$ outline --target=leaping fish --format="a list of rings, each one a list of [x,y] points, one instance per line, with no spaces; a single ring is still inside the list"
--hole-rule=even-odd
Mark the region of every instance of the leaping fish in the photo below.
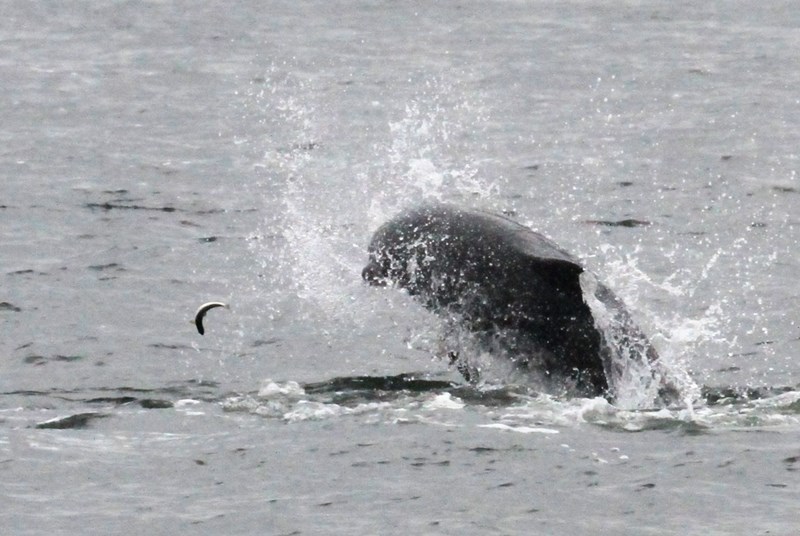
[[[207,312],[212,309],[218,307],[222,307],[227,308],[229,307],[226,303],[214,301],[202,304],[196,313],[194,320],[197,329],[200,335],[204,335],[205,330],[203,324],[203,320]]]

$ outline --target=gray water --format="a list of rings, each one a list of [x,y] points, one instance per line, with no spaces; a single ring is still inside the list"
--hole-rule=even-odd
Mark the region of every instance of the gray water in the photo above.
[[[0,531],[4,534],[798,534],[800,472],[800,252],[800,129],[800,8],[791,2],[515,2],[7,2],[0,7],[0,360]],[[547,235],[574,254],[622,297],[683,385],[684,405],[655,411],[640,400],[563,399],[535,392],[496,363],[487,384],[469,388],[438,354],[442,324],[401,292],[364,286],[359,277],[371,231],[404,206],[432,199],[503,212]],[[232,307],[209,312],[202,338],[189,321],[199,303],[223,299]]]

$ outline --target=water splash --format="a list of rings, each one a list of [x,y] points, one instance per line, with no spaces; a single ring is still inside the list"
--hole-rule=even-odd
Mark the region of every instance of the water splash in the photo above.
[[[474,154],[475,141],[487,128],[490,108],[446,77],[427,77],[408,98],[363,102],[363,110],[337,109],[337,97],[354,90],[351,86],[331,86],[328,81],[294,73],[290,66],[278,65],[254,80],[245,94],[248,115],[256,118],[254,131],[237,141],[248,148],[256,179],[247,194],[263,198],[270,210],[248,243],[261,273],[272,271],[268,290],[253,288],[254,293],[272,292],[271,299],[262,300],[266,318],[297,317],[314,328],[314,334],[328,339],[354,337],[375,329],[376,303],[357,277],[364,262],[364,249],[372,231],[401,208],[427,200],[440,200],[497,209],[506,181],[502,176],[488,180],[482,172],[481,158]],[[657,278],[638,267],[639,249],[622,252],[612,246],[600,246],[603,279],[623,297],[659,350],[662,365],[681,392],[688,409],[697,406],[700,391],[689,373],[689,362],[697,362],[696,354],[709,355],[717,348],[730,348],[737,343],[722,336],[731,305],[724,295],[690,316],[657,310],[649,305],[694,297],[696,289],[714,279],[724,260],[742,248],[741,240],[707,258],[698,276],[679,269]],[[444,326],[431,321],[431,316],[421,312],[415,319],[403,312],[405,320],[412,318],[403,339],[407,346],[440,356]],[[620,379],[620,407],[642,407],[659,382],[647,382],[653,371],[647,368],[631,369]],[[343,127],[340,117],[357,118],[359,113],[383,115],[385,128],[347,137],[360,145],[339,146],[338,131]],[[474,354],[475,365],[513,382],[514,374],[487,354]],[[408,307],[408,299],[383,297],[380,307]],[[685,265],[676,257],[672,265]]]
[[[446,78],[428,78],[388,123],[389,138],[375,146],[375,155],[381,164],[369,180],[372,197],[369,210],[370,222],[373,228],[403,208],[428,201],[465,201],[476,198],[486,200],[499,192],[499,181],[488,181],[480,175],[480,169],[474,158],[465,157],[464,143],[481,135],[488,119],[487,107],[481,102],[473,102],[474,94],[467,98],[465,88]]]
[[[277,252],[274,241],[251,240],[250,245],[263,270],[265,262],[279,266],[283,275],[275,281],[293,299],[305,304],[306,319],[361,325],[370,323],[358,307],[343,305],[343,296],[353,300],[364,292],[359,278],[366,246],[371,231],[402,207],[430,199],[485,197],[497,192],[497,184],[478,180],[478,167],[463,158],[462,141],[478,132],[485,117],[482,106],[469,102],[459,84],[429,76],[404,103],[366,102],[364,113],[385,115],[385,131],[372,131],[370,141],[356,148],[338,146],[341,125],[335,98],[328,95],[323,104],[315,97],[321,92],[343,92],[349,89],[321,87],[326,81],[292,75],[282,64],[271,68],[247,89],[248,111],[257,118],[258,133],[246,143],[263,147],[254,164],[259,176],[250,194],[274,197],[281,214],[269,217],[255,235],[264,236],[279,230],[282,242]],[[344,211],[342,207],[362,207],[358,212]]]

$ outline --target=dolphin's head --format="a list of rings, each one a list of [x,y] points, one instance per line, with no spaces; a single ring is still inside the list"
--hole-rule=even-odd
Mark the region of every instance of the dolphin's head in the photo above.
[[[362,271],[362,278],[373,286],[392,286],[406,290],[409,294],[416,297],[427,307],[434,309],[459,301],[464,290],[471,282],[463,275],[478,258],[483,263],[485,245],[470,240],[474,232],[463,226],[461,211],[447,205],[437,204],[425,204],[413,209],[402,212],[385,223],[375,231],[368,249],[369,261]]]
[[[371,255],[367,264],[362,271],[362,279],[369,284],[375,286],[386,286],[389,281],[387,268],[373,256]]]
[[[404,235],[388,225],[385,225],[377,230],[371,241],[368,251],[369,255],[367,264],[362,271],[362,278],[372,286],[386,286],[391,284],[404,288],[408,286],[410,280],[409,273],[409,261],[412,255]]]
[[[435,249],[437,241],[441,240],[440,233],[434,233],[432,228],[440,221],[427,209],[403,213],[388,221],[376,230],[370,242],[368,250],[368,262],[362,271],[362,278],[373,286],[386,286],[390,284],[408,290],[412,295],[428,290],[431,269],[436,259]]]

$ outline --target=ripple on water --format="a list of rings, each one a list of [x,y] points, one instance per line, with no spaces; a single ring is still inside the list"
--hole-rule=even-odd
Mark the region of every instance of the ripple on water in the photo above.
[[[233,396],[220,402],[225,412],[243,412],[291,423],[307,421],[353,418],[390,424],[415,423],[455,426],[473,425],[484,428],[523,433],[557,433],[558,429],[591,425],[618,432],[667,431],[690,435],[704,434],[715,430],[800,424],[800,392],[795,390],[761,398],[733,400],[726,404],[700,403],[694,406],[648,410],[634,410],[618,408],[602,397],[565,399],[550,395],[533,393],[527,386],[478,387],[459,385],[443,388],[440,382],[432,382],[427,391],[417,382],[414,390],[403,387],[403,378],[391,376],[391,380],[374,378],[370,389],[352,387],[364,383],[366,378],[354,378],[348,390],[346,377],[331,380],[328,390],[321,383],[311,384],[311,390],[294,381],[280,382],[266,379],[258,393]],[[426,381],[415,377],[414,382]]]

